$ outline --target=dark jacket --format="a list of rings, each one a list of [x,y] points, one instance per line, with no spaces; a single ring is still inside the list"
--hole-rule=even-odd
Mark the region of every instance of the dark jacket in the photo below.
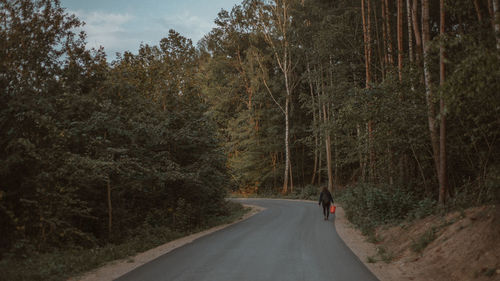
[[[323,203],[323,205],[328,205],[326,204],[334,203],[333,198],[331,194],[328,190],[325,190],[321,192],[319,199],[319,204]]]

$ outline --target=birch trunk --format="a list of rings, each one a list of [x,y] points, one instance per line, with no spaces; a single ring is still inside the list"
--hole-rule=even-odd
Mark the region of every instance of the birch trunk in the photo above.
[[[313,131],[315,143],[314,148],[314,163],[311,181],[311,185],[313,185],[315,181],[317,168],[318,158],[318,133],[317,135],[318,122],[316,116],[316,105],[314,93],[314,89],[312,80],[312,76],[310,70],[309,59],[306,64],[306,68],[308,76],[308,82],[310,90],[311,99],[312,105],[313,125],[314,131]]]

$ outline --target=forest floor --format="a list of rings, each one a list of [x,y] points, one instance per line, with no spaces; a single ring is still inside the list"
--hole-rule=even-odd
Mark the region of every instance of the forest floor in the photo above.
[[[377,228],[374,234],[368,238],[364,236],[347,221],[342,208],[338,208],[336,216],[336,226],[338,234],[368,268],[382,281],[403,281],[410,280],[414,281],[451,280],[455,281],[476,280],[483,281],[500,280],[500,205],[490,205],[453,212],[443,216],[435,215],[410,222],[406,222],[396,226],[384,226]]]

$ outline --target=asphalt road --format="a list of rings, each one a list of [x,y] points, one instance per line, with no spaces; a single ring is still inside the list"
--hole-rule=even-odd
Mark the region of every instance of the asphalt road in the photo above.
[[[323,220],[322,209],[316,204],[309,202],[257,199],[240,200],[245,203],[262,206],[265,210],[244,221],[199,239],[162,256],[124,275],[116,280],[123,281],[176,280],[237,281],[282,280],[291,281],[300,280],[309,281],[353,281],[378,280],[349,249],[336,233],[333,216],[327,221]]]

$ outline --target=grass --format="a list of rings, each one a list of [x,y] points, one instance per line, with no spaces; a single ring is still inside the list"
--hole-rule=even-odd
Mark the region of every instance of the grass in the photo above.
[[[428,230],[421,236],[415,241],[410,246],[412,250],[416,253],[421,253],[431,242],[435,240],[437,236],[436,237],[437,230],[434,226],[432,228]]]
[[[190,232],[180,232],[164,227],[145,227],[132,238],[125,243],[117,245],[109,244],[102,247],[89,249],[59,249],[49,253],[39,254],[35,253],[24,258],[7,257],[0,260],[0,280],[19,281],[29,280],[32,281],[51,281],[66,280],[70,278],[99,267],[111,261],[119,259],[128,258],[128,262],[133,261],[132,256],[184,236],[216,226],[232,222],[242,217],[242,216],[250,210],[232,202],[230,207],[231,211],[229,215],[221,217],[215,217],[206,223],[206,227],[197,229]]]
[[[370,263],[376,263],[377,261],[376,257],[374,256],[368,256],[367,258],[367,262]]]
[[[373,256],[368,256],[367,258],[367,262],[370,263],[375,263],[380,260],[380,261],[384,261],[386,263],[390,263],[394,258],[394,254],[386,249],[385,247],[381,246],[380,246],[375,249],[377,249],[377,253]]]
[[[377,247],[377,254],[380,258],[380,259],[386,263],[390,263],[393,259],[394,258],[394,254],[386,249],[385,247]]]

